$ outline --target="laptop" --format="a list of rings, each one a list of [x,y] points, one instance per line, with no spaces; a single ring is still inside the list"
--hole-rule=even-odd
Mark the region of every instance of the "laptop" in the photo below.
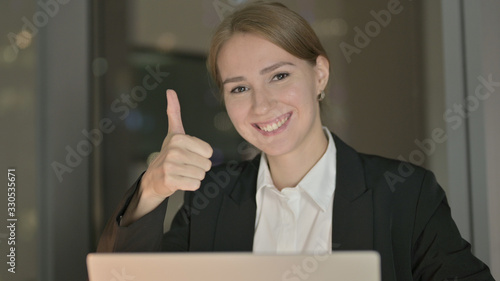
[[[356,281],[381,281],[380,264],[380,258],[378,253],[370,251],[360,251],[358,252],[337,252],[327,255],[260,255],[249,253],[114,253],[92,253],[87,256],[88,275],[90,281],[157,281],[161,280],[190,281],[200,280],[207,281],[215,280],[220,281],[272,281],[282,280],[297,281],[306,280],[310,281],[329,280]]]

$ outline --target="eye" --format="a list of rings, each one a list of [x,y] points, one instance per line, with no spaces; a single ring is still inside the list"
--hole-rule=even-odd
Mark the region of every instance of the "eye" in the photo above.
[[[248,90],[248,88],[247,87],[239,86],[234,88],[229,92],[232,93],[241,93]]]
[[[289,76],[289,73],[280,73],[278,74],[277,74],[274,76],[272,80],[275,81],[283,80],[284,79]]]

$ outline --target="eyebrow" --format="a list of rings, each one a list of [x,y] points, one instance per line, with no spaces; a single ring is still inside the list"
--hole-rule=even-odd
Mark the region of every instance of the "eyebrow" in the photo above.
[[[273,71],[285,65],[288,65],[295,66],[293,63],[289,62],[278,62],[261,70],[259,73],[262,75]],[[240,82],[244,80],[245,78],[242,76],[236,76],[238,77],[233,77],[225,79],[222,84],[225,85],[223,84],[234,82]]]
[[[271,72],[277,69],[282,66],[287,65],[296,66],[293,63],[289,62],[279,62],[277,63],[272,65],[261,70],[260,73],[261,75],[266,73]]]

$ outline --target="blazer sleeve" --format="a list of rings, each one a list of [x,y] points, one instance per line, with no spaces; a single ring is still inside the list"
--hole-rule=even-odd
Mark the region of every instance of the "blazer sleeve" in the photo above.
[[[122,200],[105,227],[97,247],[97,252],[143,252],[160,251],[163,232],[163,224],[168,202],[168,198],[163,201],[159,206],[152,211],[128,226],[120,226],[120,222],[123,215],[127,209],[133,196],[138,189],[142,175],[139,178],[125,194]]]
[[[178,211],[175,216],[170,226],[170,230],[163,235],[161,250],[168,252],[182,252],[189,251],[190,241],[189,242],[190,236],[191,208],[191,203],[192,192],[185,191],[184,194],[184,202],[182,206]]]
[[[432,173],[427,172],[424,179],[418,203],[415,224],[412,254],[413,280],[423,280],[427,281],[432,280],[477,281],[494,280],[488,267],[472,254],[470,244],[462,238],[456,225],[451,216],[450,209],[443,190],[437,183]]]

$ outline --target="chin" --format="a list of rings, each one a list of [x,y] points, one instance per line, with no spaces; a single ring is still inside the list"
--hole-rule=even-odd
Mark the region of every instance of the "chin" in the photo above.
[[[293,146],[291,141],[288,139],[289,140],[285,140],[278,142],[274,142],[264,143],[260,141],[255,142],[249,142],[263,152],[267,155],[272,156],[278,156],[286,154],[293,150]]]

